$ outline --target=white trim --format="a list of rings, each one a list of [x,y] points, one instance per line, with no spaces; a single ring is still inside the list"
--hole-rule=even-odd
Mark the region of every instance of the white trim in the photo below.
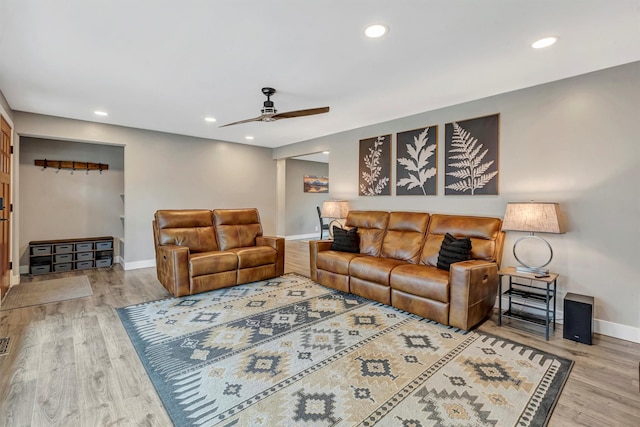
[[[123,269],[126,270],[131,270],[144,268],[155,267],[156,263],[155,264],[155,259],[150,259],[152,260],[146,260],[131,262],[124,262]]]
[[[318,239],[319,237],[319,232],[315,232],[315,233],[285,236],[285,240],[295,240],[314,239],[312,238]]]
[[[15,274],[11,276],[10,282],[10,286],[12,286],[20,284],[20,280],[21,280],[20,274],[16,275]]]
[[[640,328],[636,328],[603,320],[595,319],[594,322],[594,332],[597,333],[637,343],[640,343]]]
[[[598,319],[594,319],[594,333],[596,333],[620,339],[637,343],[640,343],[640,328],[630,326],[607,321]],[[563,311],[557,308],[556,311],[556,323],[563,324],[564,315]],[[502,304],[503,310],[508,304],[508,299],[504,296],[502,299]],[[530,311],[526,306],[522,308],[524,312],[541,313],[538,311]],[[528,302],[532,306],[538,306],[539,303]],[[498,306],[498,302],[496,301],[495,307],[497,312]],[[544,308],[544,304],[542,304],[542,308]]]

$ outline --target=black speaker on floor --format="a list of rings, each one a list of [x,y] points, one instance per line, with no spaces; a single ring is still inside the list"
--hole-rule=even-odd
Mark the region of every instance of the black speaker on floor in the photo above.
[[[567,293],[564,299],[564,315],[563,338],[586,344],[591,345],[593,336],[593,317],[594,297],[571,293]]]

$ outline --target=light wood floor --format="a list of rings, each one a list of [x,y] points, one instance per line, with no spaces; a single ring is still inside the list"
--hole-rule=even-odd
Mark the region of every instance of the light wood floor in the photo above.
[[[170,426],[171,422],[121,324],[114,308],[164,298],[170,296],[157,281],[154,268],[124,271],[117,266],[111,269],[64,273],[68,275],[87,274],[93,289],[93,297],[0,312],[0,337],[10,337],[9,353],[0,357],[0,426]],[[478,329],[569,358],[576,362],[551,419],[549,426],[640,426],[640,388],[638,380],[640,357],[640,344],[596,335],[593,347],[562,339],[561,328],[547,343],[539,332],[508,327],[497,328],[495,319],[489,319]],[[300,241],[286,241],[286,271],[309,276],[308,243]],[[31,278],[23,275],[22,283],[64,277],[58,274]]]

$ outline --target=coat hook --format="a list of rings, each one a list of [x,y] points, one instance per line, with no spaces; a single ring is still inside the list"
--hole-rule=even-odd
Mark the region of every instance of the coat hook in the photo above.
[[[72,161],[72,169],[71,174],[72,176],[75,170],[75,161]]]
[[[47,159],[45,158],[43,163],[43,167],[42,170],[44,171],[47,167]]]

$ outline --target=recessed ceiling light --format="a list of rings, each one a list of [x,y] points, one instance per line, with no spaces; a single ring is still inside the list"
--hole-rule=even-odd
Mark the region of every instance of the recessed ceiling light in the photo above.
[[[254,136],[245,136],[245,139],[249,140],[253,140],[254,138]]]
[[[367,37],[372,38],[377,38],[382,36],[386,34],[389,30],[389,29],[386,25],[380,24],[374,24],[367,27],[364,32]]]
[[[557,37],[553,36],[544,38],[538,40],[531,45],[533,49],[539,49],[548,47],[554,44],[555,44],[558,39]]]
[[[205,119],[204,120],[208,122],[216,122],[216,119],[212,117],[205,117]]]
[[[326,154],[330,154],[330,151],[324,151],[321,153]]]
[[[108,113],[103,111],[94,111],[94,114],[100,116],[108,116]]]

